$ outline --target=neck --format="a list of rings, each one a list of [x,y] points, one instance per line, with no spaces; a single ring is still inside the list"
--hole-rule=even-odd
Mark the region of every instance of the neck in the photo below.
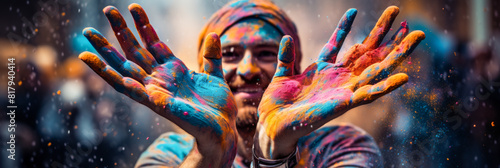
[[[238,129],[238,144],[237,153],[241,158],[242,156],[242,162],[249,165],[251,163],[252,159],[252,152],[253,140],[255,132],[255,128],[251,129],[243,128],[245,129]]]

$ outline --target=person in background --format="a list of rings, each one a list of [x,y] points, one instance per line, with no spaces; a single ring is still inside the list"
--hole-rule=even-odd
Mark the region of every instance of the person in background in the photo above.
[[[158,114],[166,118],[190,134],[164,133],[141,156],[135,167],[295,167],[383,167],[382,158],[379,149],[370,135],[352,125],[320,127],[355,107],[369,103],[401,86],[409,80],[405,73],[390,74],[413,50],[425,36],[421,31],[410,32],[404,21],[388,42],[382,43],[399,11],[397,7],[391,6],[386,9],[371,32],[362,43],[354,45],[343,56],[337,56],[357,13],[357,9],[349,9],[341,19],[336,29],[321,51],[316,61],[300,73],[300,61],[302,57],[296,27],[286,14],[270,1],[262,0],[232,1],[213,15],[200,35],[198,62],[200,66],[199,73],[188,69],[157,36],[144,11],[138,4],[130,4],[129,9],[145,47],[141,47],[116,8],[109,6],[103,9],[126,56],[122,55],[94,28],[84,28],[83,33],[103,58],[89,52],[84,52],[78,56],[117,91],[148,107]]]

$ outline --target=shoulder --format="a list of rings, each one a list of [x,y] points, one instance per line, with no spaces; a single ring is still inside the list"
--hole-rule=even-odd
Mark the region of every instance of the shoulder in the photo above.
[[[298,144],[301,151],[301,155],[306,157],[304,164],[316,167],[345,166],[366,167],[381,167],[383,163],[382,157],[380,151],[373,138],[363,130],[351,124],[341,124],[339,125],[323,127],[300,139]]]
[[[166,166],[176,166],[180,164],[193,147],[194,139],[191,135],[174,133],[175,132],[169,132],[161,135],[142,153],[135,166],[136,167],[142,167],[157,166],[161,165]]]

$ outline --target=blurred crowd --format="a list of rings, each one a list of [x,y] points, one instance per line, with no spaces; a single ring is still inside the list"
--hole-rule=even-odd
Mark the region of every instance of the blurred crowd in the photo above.
[[[197,42],[199,33],[212,14],[229,0],[147,1],[117,0],[107,1],[31,0],[21,1],[9,0],[2,3],[0,29],[0,82],[0,142],[0,167],[133,167],[139,156],[160,134],[170,131],[184,132],[175,125],[145,107],[118,93],[76,57],[83,51],[96,52],[81,33],[84,27],[94,27],[104,34],[113,45],[119,46],[102,11],[105,6],[114,5],[120,10],[132,31],[137,35],[131,16],[127,10],[128,5],[135,2],[143,6],[159,36],[189,68],[197,70]],[[396,71],[407,73],[410,77],[409,82],[402,87],[372,103],[354,109],[330,123],[349,122],[361,127],[374,137],[383,153],[385,167],[500,167],[499,125],[500,120],[500,0],[449,0],[437,1],[393,0],[385,1],[355,0],[329,1],[273,0],[287,13],[297,26],[301,40],[303,56],[301,66],[305,68],[314,61],[344,12],[350,8],[358,8],[358,14],[351,31],[344,44],[341,53],[354,44],[362,41],[370,31],[385,8],[393,4],[400,8],[400,13],[393,25],[394,32],[405,19],[411,30],[423,30],[427,37]],[[7,58],[16,58],[16,127],[16,161],[7,158],[8,125],[7,106]]]

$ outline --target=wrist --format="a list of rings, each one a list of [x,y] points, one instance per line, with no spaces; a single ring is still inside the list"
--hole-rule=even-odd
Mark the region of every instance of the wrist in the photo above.
[[[197,134],[190,134],[195,138],[195,142],[193,148],[190,152],[186,157],[180,167],[207,167],[208,164],[210,168],[211,167],[231,167],[234,161],[237,151],[237,133],[235,128],[235,124],[230,122],[218,121],[219,127],[226,128],[220,135],[211,130],[193,131]]]
[[[186,157],[179,167],[182,168],[194,168],[203,167],[203,165],[217,165],[220,163],[215,163],[216,159],[212,159],[204,156],[208,156],[201,153],[200,153],[196,146],[195,145],[193,148],[190,152]]]
[[[280,139],[281,138],[274,139],[270,138],[264,131],[265,130],[260,130],[255,134],[254,139],[254,153],[258,156],[267,159],[279,159],[284,158],[288,156],[293,152],[296,150],[298,139],[296,140],[292,138],[288,138]]]
[[[259,158],[256,154],[254,146],[252,149],[254,151],[253,154],[251,167],[254,168],[290,168],[295,167],[298,163],[300,159],[299,150],[297,146],[294,151],[292,153],[285,157],[280,159],[267,159],[260,157]]]

